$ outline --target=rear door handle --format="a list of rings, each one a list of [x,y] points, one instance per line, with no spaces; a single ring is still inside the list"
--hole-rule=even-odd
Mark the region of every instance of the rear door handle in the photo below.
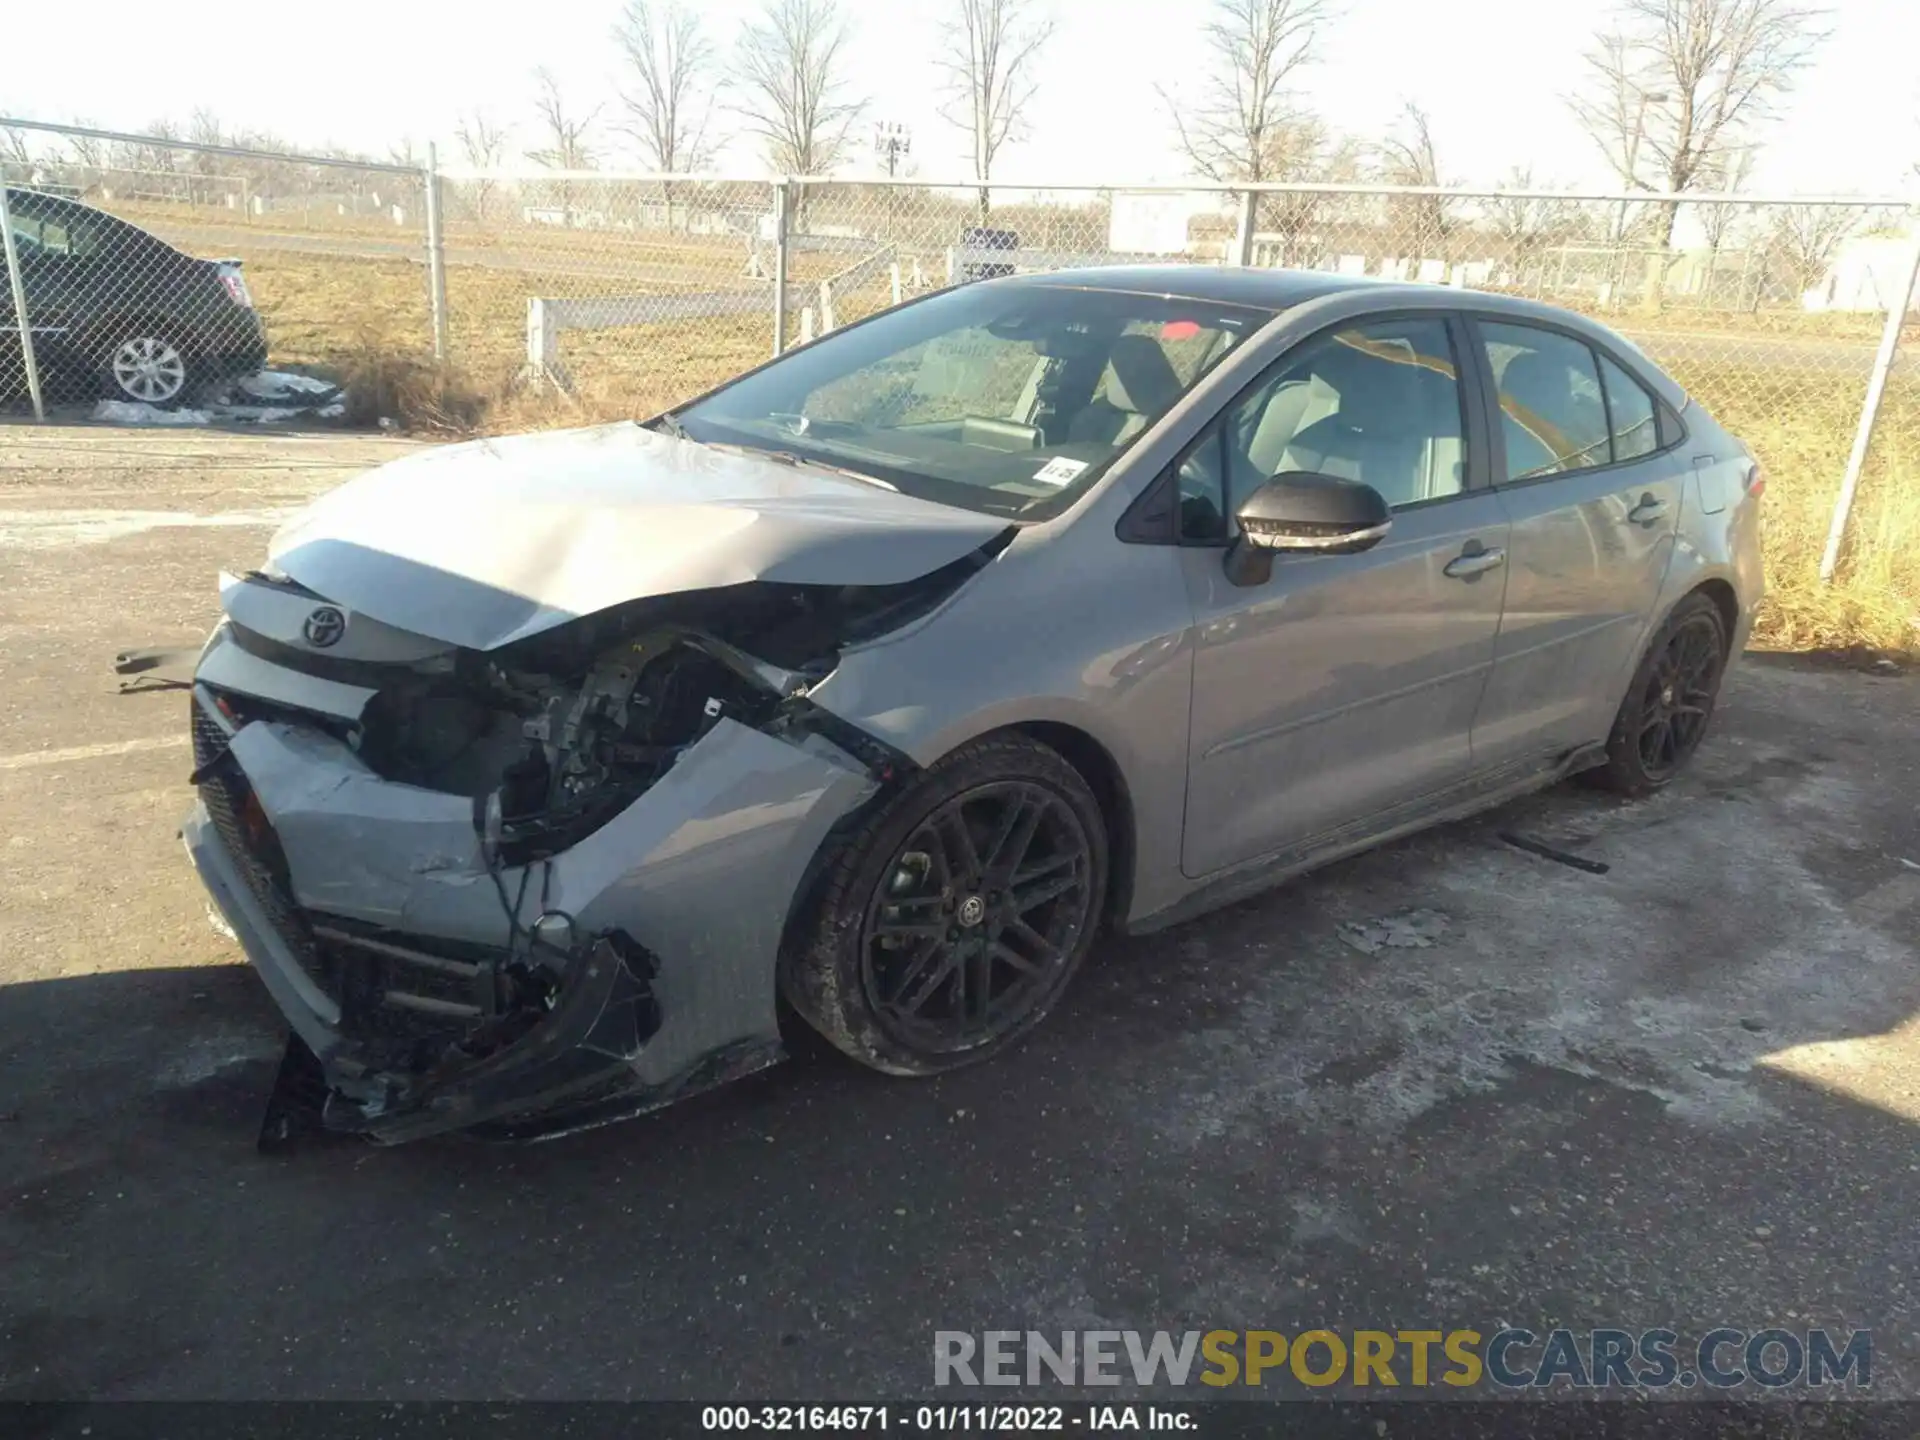
[[[1443,572],[1449,578],[1470,579],[1505,564],[1504,548],[1468,549],[1446,565]]]
[[[1629,513],[1627,517],[1630,522],[1643,526],[1655,523],[1667,514],[1669,507],[1667,502],[1649,493],[1643,495],[1640,501]]]

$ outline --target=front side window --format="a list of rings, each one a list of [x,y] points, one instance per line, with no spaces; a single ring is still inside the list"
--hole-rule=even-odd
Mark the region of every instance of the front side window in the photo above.
[[[693,440],[782,453],[850,469],[922,498],[1022,519],[1058,513],[1240,341],[1273,317],[1270,312],[1189,299],[1037,284],[1016,286],[963,286],[823,338],[674,415]]]
[[[1396,509],[1461,492],[1467,481],[1459,381],[1447,324],[1439,317],[1414,317],[1357,324],[1310,339],[1278,361],[1273,370],[1231,406],[1187,456],[1179,468],[1181,535],[1188,540],[1218,540],[1232,533],[1231,517],[1252,493],[1278,473],[1307,472],[1364,482]]]
[[[1611,459],[1606,408],[1595,354],[1587,345],[1564,335],[1527,326],[1482,322],[1479,326],[1498,395],[1508,480],[1517,481],[1609,464]]]

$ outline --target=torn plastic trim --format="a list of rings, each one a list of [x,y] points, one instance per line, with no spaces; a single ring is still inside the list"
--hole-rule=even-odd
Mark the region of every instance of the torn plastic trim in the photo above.
[[[775,970],[791,900],[833,828],[880,788],[862,766],[823,737],[798,730],[782,739],[724,720],[680,765],[603,831],[540,868],[530,885],[527,869],[504,874],[523,933],[548,903],[583,937],[623,932],[659,960],[652,991],[660,1027],[645,1043],[603,1043],[606,1031],[553,1066],[514,1070],[526,1084],[492,1080],[452,1052],[460,1044],[523,1054],[524,1035],[545,1018],[544,1004],[503,1006],[503,1025],[474,1040],[486,1022],[459,1021],[419,1063],[410,1063],[321,987],[331,982],[325,955],[317,977],[293,949],[314,927],[346,927],[397,949],[511,945],[511,924],[477,859],[445,869],[408,863],[409,842],[375,817],[426,804],[419,820],[475,847],[463,802],[378,779],[336,738],[272,720],[244,725],[232,736],[235,754],[221,764],[259,800],[286,866],[292,895],[279,919],[302,933],[292,938],[252,895],[223,836],[210,825],[205,800],[184,832],[209,890],[297,1032],[319,1058],[339,1112],[328,1121],[384,1140],[475,1124],[489,1114],[523,1136],[549,1130],[549,1110],[566,1126],[619,1118],[780,1058]],[[336,871],[389,872],[380,895],[364,895]],[[486,1081],[472,1096],[425,1109],[424,1095],[462,1091]],[[224,726],[209,722],[205,739],[210,746],[226,739]],[[615,1033],[638,1036],[639,1023]]]
[[[661,1025],[653,984],[659,962],[622,931],[609,931],[578,947],[559,982],[552,1007],[507,1045],[470,1058],[455,1048],[439,1067],[408,1083],[388,1074],[374,1076],[359,1098],[337,1084],[322,1117],[329,1129],[365,1133],[388,1144],[470,1126],[479,1122],[551,1109],[606,1086],[610,1070],[622,1075]]]

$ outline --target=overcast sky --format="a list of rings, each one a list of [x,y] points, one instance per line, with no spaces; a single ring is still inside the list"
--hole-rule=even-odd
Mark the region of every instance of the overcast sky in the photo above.
[[[534,146],[532,68],[547,64],[582,110],[606,103],[598,129],[608,163],[638,164],[630,143],[613,132],[618,57],[608,37],[622,0],[333,0],[307,7],[161,7],[148,0],[93,0],[80,11],[44,4],[11,4],[0,28],[0,112],[130,129],[206,106],[230,125],[270,130],[297,146],[330,143],[381,154],[402,140],[437,140],[451,162],[456,117],[477,108],[510,125],[519,146]],[[1516,166],[1532,166],[1536,182],[1604,183],[1605,163],[1571,118],[1564,97],[1582,76],[1580,58],[1602,6],[1564,0],[1348,0],[1302,83],[1303,98],[1336,127],[1368,138],[1382,134],[1406,99],[1427,107],[1449,182],[1495,183]],[[1192,87],[1203,61],[1200,31],[1208,0],[1051,0],[1057,30],[1046,53],[1027,140],[1004,151],[997,179],[1164,182],[1184,174],[1156,86]],[[1920,150],[1920,31],[1912,0],[1834,0],[1834,31],[1779,122],[1767,132],[1754,188],[1885,193],[1903,188]],[[940,119],[934,57],[941,0],[842,0],[853,27],[847,72],[871,119],[910,125],[915,169],[931,179],[965,175],[964,135]],[[754,0],[710,0],[702,7],[723,50]],[[741,143],[723,157],[729,169],[760,174],[760,155]],[[854,169],[873,167],[865,122]]]

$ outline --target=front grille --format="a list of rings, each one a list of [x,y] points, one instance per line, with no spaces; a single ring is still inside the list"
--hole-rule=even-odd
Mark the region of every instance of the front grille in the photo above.
[[[251,894],[306,973],[324,993],[338,1000],[331,968],[301,912],[291,898],[286,862],[278,841],[237,762],[224,755],[230,738],[195,700],[192,709],[192,737],[196,771],[200,776],[199,795],[215,828]]]
[[[196,702],[193,709],[192,738],[201,799],[246,886],[310,979],[341,1008],[340,1030],[374,1047],[368,1053],[379,1060],[423,1063],[495,1011],[492,977],[509,955],[495,948],[405,934],[347,918],[304,910],[294,903],[285,855],[239,764],[225,755],[229,736]]]

